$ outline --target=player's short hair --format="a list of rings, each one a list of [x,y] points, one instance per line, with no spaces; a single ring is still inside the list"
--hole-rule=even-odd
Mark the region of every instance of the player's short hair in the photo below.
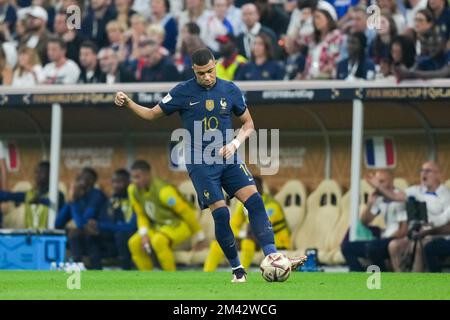
[[[149,171],[151,170],[151,166],[150,165],[147,161],[143,160],[136,160],[133,164],[132,163],[131,170],[136,170]]]
[[[114,172],[114,176],[115,175],[122,178],[129,180],[130,178],[130,174],[127,169],[122,168],[117,170]]]
[[[86,175],[90,176],[94,184],[97,181],[98,177],[97,173],[93,168],[89,167],[84,167],[81,172],[83,174],[88,174]]]
[[[214,56],[211,51],[207,48],[201,48],[194,51],[191,58],[192,59],[192,63],[198,66],[203,66],[208,64],[210,60],[214,60]]]

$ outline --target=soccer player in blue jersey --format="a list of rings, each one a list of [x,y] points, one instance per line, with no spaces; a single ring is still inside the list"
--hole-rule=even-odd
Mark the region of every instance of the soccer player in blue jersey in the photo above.
[[[274,242],[274,234],[266,212],[263,201],[257,190],[251,174],[236,152],[241,144],[247,139],[254,130],[254,125],[244,97],[239,88],[233,83],[216,77],[216,63],[213,55],[209,49],[203,48],[195,51],[192,55],[192,61],[195,77],[176,86],[153,108],[149,108],[138,105],[123,92],[117,92],[114,104],[129,108],[142,118],[151,121],[155,120],[164,115],[169,115],[175,112],[180,114],[184,128],[193,139],[186,146],[190,152],[186,152],[191,161],[186,161],[186,166],[198,196],[198,200],[201,208],[211,210],[215,224],[215,237],[231,265],[233,277],[231,282],[246,282],[246,272],[240,262],[233,233],[230,224],[230,214],[226,204],[222,187],[230,197],[236,196],[244,205],[248,212],[251,227],[266,256],[277,251]],[[232,128],[232,114],[236,115],[242,123],[241,129],[236,137],[228,133]],[[295,258],[290,258],[293,270],[307,261],[305,255]],[[199,129],[202,135],[201,140],[196,139]],[[208,154],[208,147],[214,150]]]

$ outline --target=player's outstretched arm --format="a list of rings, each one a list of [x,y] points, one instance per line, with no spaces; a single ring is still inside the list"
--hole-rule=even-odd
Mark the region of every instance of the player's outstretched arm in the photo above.
[[[223,147],[219,150],[219,154],[227,159],[229,159],[237,150],[242,143],[244,143],[247,138],[253,133],[254,129],[254,124],[250,113],[247,108],[245,111],[239,118],[242,123],[241,129],[235,139],[230,143]]]
[[[130,109],[142,118],[151,121],[160,118],[163,114],[163,112],[159,105],[157,105],[152,108],[148,108],[140,105],[136,103],[123,92],[116,92],[115,104],[120,107],[126,107]]]

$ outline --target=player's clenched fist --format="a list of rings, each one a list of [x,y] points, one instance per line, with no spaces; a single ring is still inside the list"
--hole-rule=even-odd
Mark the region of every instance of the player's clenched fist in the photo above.
[[[119,91],[119,92],[116,93],[115,102],[116,105],[118,106],[122,106],[126,107],[127,106],[130,99],[124,92]]]

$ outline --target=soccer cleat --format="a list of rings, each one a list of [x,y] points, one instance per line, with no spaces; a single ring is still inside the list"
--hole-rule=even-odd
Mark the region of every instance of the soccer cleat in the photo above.
[[[291,263],[291,270],[297,270],[297,268],[305,264],[308,258],[306,257],[308,256],[301,255],[303,256],[295,257],[288,258]]]
[[[247,278],[247,274],[244,268],[239,268],[237,269],[232,271],[233,277],[234,278],[230,281],[233,283],[245,283]]]

